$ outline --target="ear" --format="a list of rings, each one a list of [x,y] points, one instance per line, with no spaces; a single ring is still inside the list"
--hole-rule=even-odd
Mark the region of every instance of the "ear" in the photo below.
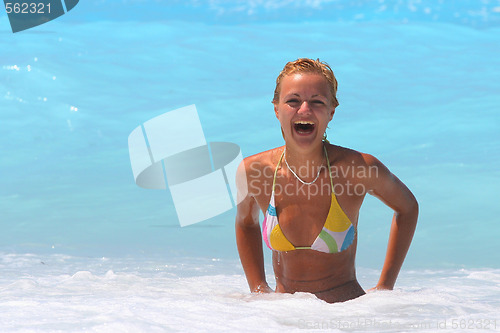
[[[331,121],[334,115],[335,111],[335,107],[331,110],[329,120]]]
[[[278,111],[278,107],[277,103],[273,103],[275,115],[278,120],[279,120]]]

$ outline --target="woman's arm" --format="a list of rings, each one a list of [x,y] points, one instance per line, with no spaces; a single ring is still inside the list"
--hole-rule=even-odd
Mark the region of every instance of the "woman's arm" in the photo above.
[[[265,276],[264,263],[261,234],[259,222],[259,207],[254,197],[248,193],[248,188],[247,177],[245,171],[244,162],[242,162],[237,170],[236,179],[236,183],[238,191],[238,202],[235,226],[236,232],[236,238],[239,255],[251,292],[272,292],[273,290],[268,286]]]
[[[392,221],[388,244],[387,252],[379,281],[374,289],[387,289],[392,290],[408,250],[410,246],[417,222],[418,214],[418,205],[417,201],[409,189],[379,161],[371,155],[364,155],[365,161],[369,167],[374,167],[377,172],[370,175],[368,184],[369,186],[369,193],[375,196],[395,211]]]

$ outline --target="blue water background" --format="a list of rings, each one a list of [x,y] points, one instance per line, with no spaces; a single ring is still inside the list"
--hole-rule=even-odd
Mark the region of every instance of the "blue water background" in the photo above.
[[[500,184],[500,1],[186,1],[81,1],[72,11],[57,20],[13,35],[4,11],[0,16],[0,253],[66,253],[87,256],[178,256],[238,258],[234,238],[234,209],[208,221],[181,229],[168,191],[144,190],[135,185],[128,156],[127,137],[135,127],[161,113],[194,103],[197,107],[207,140],[236,142],[246,156],[284,144],[271,105],[275,77],[287,61],[302,57],[320,58],[332,65],[339,82],[339,107],[328,132],[331,142],[375,155],[409,186],[421,204],[419,223],[405,267],[500,267],[498,188]],[[367,198],[360,214],[357,265],[380,268],[383,262],[392,212],[376,199]]]

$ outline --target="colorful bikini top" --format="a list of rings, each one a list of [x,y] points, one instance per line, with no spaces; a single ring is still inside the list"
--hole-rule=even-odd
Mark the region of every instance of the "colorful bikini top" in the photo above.
[[[283,158],[284,152],[282,154],[275,170],[272,188],[272,192],[270,202],[264,218],[262,232],[265,243],[271,250],[280,251],[288,251],[305,249],[309,249],[327,253],[335,253],[340,252],[348,248],[353,242],[356,232],[355,228],[338,203],[335,195],[333,192],[333,181],[331,175],[331,170],[326,148],[324,147],[332,191],[330,209],[323,227],[321,231],[311,246],[295,246],[286,238],[279,225],[275,202],[275,185],[277,172]]]

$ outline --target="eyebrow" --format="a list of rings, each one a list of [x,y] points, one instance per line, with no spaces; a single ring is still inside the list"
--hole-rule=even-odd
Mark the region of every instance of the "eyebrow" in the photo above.
[[[312,96],[311,97],[311,98],[318,97],[322,97],[327,98],[327,97],[320,94],[316,94]],[[290,95],[300,97],[300,95],[296,93],[293,93]],[[288,96],[287,94],[286,96]]]

